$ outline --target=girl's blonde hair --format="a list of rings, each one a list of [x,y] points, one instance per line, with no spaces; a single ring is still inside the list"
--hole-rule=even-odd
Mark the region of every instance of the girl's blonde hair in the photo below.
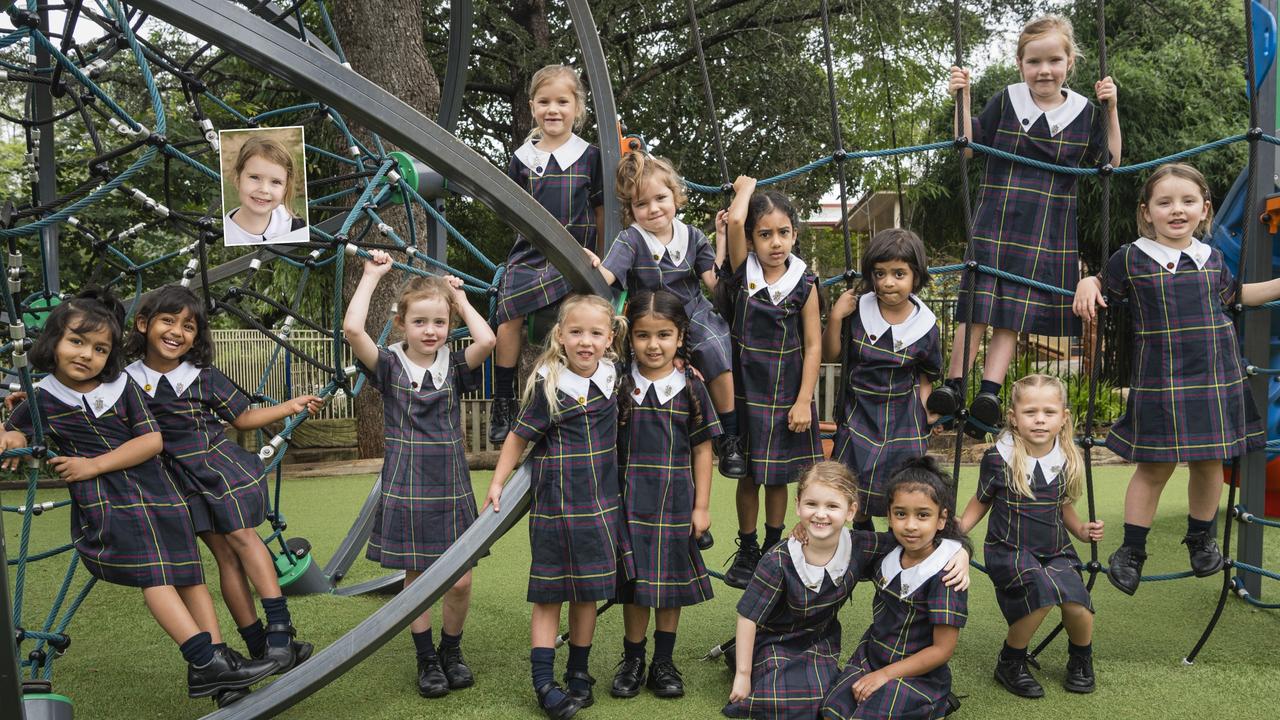
[[[417,301],[427,299],[441,299],[450,310],[450,328],[452,329],[455,319],[460,316],[460,309],[455,306],[454,302],[453,289],[443,277],[437,276],[415,276],[404,285],[397,300],[396,309],[396,318],[403,322],[409,305]]]
[[[1013,444],[1013,458],[1008,467],[1007,485],[1016,493],[1029,498],[1035,498],[1027,478],[1028,455],[1025,443],[1017,432],[1016,419],[1016,409],[1026,390],[1049,387],[1055,390],[1060,398],[1064,415],[1064,421],[1057,438],[1058,444],[1065,457],[1066,462],[1062,472],[1065,482],[1066,504],[1073,504],[1083,492],[1083,459],[1081,451],[1074,441],[1074,428],[1068,402],[1067,388],[1059,378],[1043,374],[1033,374],[1022,377],[1011,386],[1008,416],[1008,432]]]
[[[1210,189],[1204,176],[1193,166],[1183,163],[1168,163],[1158,167],[1147,179],[1141,189],[1137,213],[1137,229],[1142,237],[1155,239],[1155,230],[1153,225],[1145,219],[1143,214],[1148,205],[1156,185],[1165,178],[1172,177],[1189,181],[1197,186],[1204,200],[1210,203],[1205,216],[1194,230],[1193,235],[1197,238],[1204,238],[1210,232],[1213,216]]]
[[[531,78],[527,94],[531,104],[538,90],[544,85],[559,79],[567,79],[571,82],[576,102],[576,111],[573,124],[574,131],[580,130],[585,120],[587,111],[587,101],[585,89],[577,72],[567,65],[559,64],[545,66],[535,72]],[[530,141],[541,137],[541,129],[535,124],[525,140]]]
[[[808,488],[814,485],[821,485],[831,488],[845,497],[849,502],[851,509],[857,508],[858,502],[857,498],[858,488],[857,480],[853,472],[840,462],[828,460],[824,460],[814,464],[799,475],[796,493],[796,500],[800,499]]]
[[[237,187],[240,176],[247,162],[255,156],[260,156],[272,163],[282,166],[286,172],[286,181],[282,205],[291,217],[296,217],[292,207],[295,197],[297,186],[295,168],[292,156],[282,143],[268,136],[256,135],[246,140],[239,150],[234,168]]]
[[[1016,60],[1021,63],[1026,45],[1034,41],[1056,34],[1062,38],[1068,57],[1069,64],[1068,77],[1073,72],[1081,54],[1076,42],[1072,23],[1065,17],[1054,14],[1048,14],[1035,19],[1029,22],[1023,27],[1016,46]]]
[[[622,209],[624,225],[629,226],[634,222],[632,207],[644,184],[650,177],[659,176],[662,183],[671,190],[676,209],[680,209],[688,202],[683,183],[671,163],[664,158],[638,151],[625,154],[619,164],[616,177],[615,190]]]
[[[596,295],[575,294],[563,299],[556,322],[548,333],[545,348],[534,363],[535,373],[526,383],[522,395],[522,403],[527,404],[534,401],[534,393],[537,377],[537,368],[547,367],[547,374],[543,382],[543,393],[552,417],[557,416],[560,411],[557,395],[558,376],[567,368],[564,349],[558,337],[562,325],[570,312],[584,305],[599,311],[610,319],[610,328],[614,335],[612,344],[606,350],[604,358],[616,364],[621,356],[621,345],[626,335],[626,318],[616,315],[613,306],[608,300]]]

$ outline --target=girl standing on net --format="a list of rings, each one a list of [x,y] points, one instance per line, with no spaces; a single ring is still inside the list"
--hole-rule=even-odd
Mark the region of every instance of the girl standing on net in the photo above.
[[[1166,164],[1154,171],[1143,186],[1137,213],[1140,238],[1113,253],[1099,276],[1082,279],[1075,295],[1075,311],[1092,321],[1097,309],[1127,298],[1135,338],[1129,394],[1124,414],[1112,427],[1106,446],[1137,466],[1126,491],[1123,545],[1108,559],[1108,578],[1115,587],[1132,596],[1138,587],[1146,554],[1146,539],[1163,489],[1179,462],[1190,465],[1188,532],[1182,541],[1188,548],[1191,568],[1198,577],[1212,576],[1223,567],[1223,557],[1211,533],[1222,490],[1222,462],[1265,447],[1265,430],[1246,385],[1235,328],[1226,308],[1237,302],[1252,307],[1280,298],[1280,279],[1241,285],[1237,298],[1235,281],[1220,252],[1197,239],[1208,233],[1213,215],[1208,184],[1198,171],[1186,164]]]
[[[1064,86],[1075,65],[1078,54],[1070,22],[1050,14],[1026,24],[1017,43],[1017,64],[1024,81],[1007,87],[990,100],[980,116],[970,121],[969,70],[952,66],[948,92],[953,96],[960,90],[963,134],[969,140],[1036,160],[1073,167],[1120,163],[1121,141],[1114,83],[1109,76],[1095,83],[1095,95],[1106,111]],[[967,259],[1059,288],[1073,288],[1079,279],[1076,178],[988,155],[974,210],[972,254]],[[975,419],[991,427],[1002,421],[998,397],[1020,333],[1054,336],[1078,336],[1079,324],[1066,297],[979,272],[974,275],[972,290],[961,294],[955,317],[966,319],[973,301],[973,325],[960,324],[954,337],[947,380],[929,396],[928,410],[937,415],[953,415],[963,402],[964,337],[969,332],[968,365],[972,365],[987,326],[995,328],[984,359],[982,385],[969,410]],[[981,440],[986,432],[969,425],[965,430]]]
[[[638,151],[625,154],[618,168],[616,191],[623,209],[623,222],[629,225],[612,244],[600,270],[607,283],[620,285],[623,290],[667,290],[679,297],[690,320],[686,342],[695,367],[706,379],[723,432],[716,441],[721,475],[732,478],[746,477],[746,462],[742,452],[735,406],[729,327],[702,292],[699,279],[712,291],[717,284],[715,251],[703,233],[674,217],[687,200],[680,178],[667,160]]]
[[[124,309],[107,291],[87,290],[55,307],[30,351],[33,367],[50,374],[36,384],[33,396],[14,410],[0,439],[0,451],[23,447],[34,431],[31,407],[34,403],[58,454],[48,464],[66,483],[71,499],[72,541],[82,563],[95,578],[115,584],[140,588],[148,610],[178,646],[188,665],[187,684],[190,698],[240,691],[272,673],[278,667],[273,659],[247,660],[222,643],[212,600],[204,583],[200,555],[181,490],[158,457],[164,442],[140,390],[122,370],[124,353],[120,343]],[[19,457],[5,459],[4,469],[17,469]]]
[[[1007,428],[983,457],[976,494],[969,501],[959,522],[959,531],[966,534],[990,511],[983,557],[1001,610],[1010,628],[995,669],[995,679],[1012,694],[1033,699],[1044,696],[1044,690],[1027,669],[1027,645],[1054,606],[1060,607],[1069,642],[1069,657],[1063,688],[1075,693],[1091,693],[1095,687],[1091,650],[1093,607],[1079,570],[1080,562],[1068,533],[1085,543],[1102,540],[1103,522],[1081,520],[1074,507],[1083,490],[1083,459],[1074,439],[1066,388],[1058,378],[1034,373],[1012,384]]]
[[[845,397],[832,454],[860,478],[859,516],[855,520],[870,529],[870,517],[886,515],[884,488],[903,459],[923,456],[927,451],[931,423],[924,406],[932,387],[931,382],[941,374],[940,338],[934,313],[914,294],[929,282],[924,245],[917,235],[906,229],[883,230],[872,238],[862,260],[860,286],[844,292],[832,307],[822,341],[825,362],[846,361]]]
[[[727,214],[728,251],[732,275],[728,280],[734,300],[732,326],[736,399],[748,444],[748,476],[737,481],[738,549],[724,580],[731,586],[745,588],[762,553],[780,541],[787,507],[787,484],[822,457],[818,440],[814,392],[821,360],[822,334],[817,278],[793,252],[799,220],[789,198],[774,190],[755,193],[756,179],[740,175],[734,183],[735,196]],[[765,487],[765,536],[763,548],[757,542],[760,485]]]
[[[681,297],[664,290],[641,290],[630,296],[625,315],[630,332],[630,368],[623,371],[618,393],[618,438],[623,506],[627,530],[621,538],[634,566],[634,580],[623,585],[618,596],[624,603],[624,653],[611,687],[613,697],[635,697],[643,683],[658,697],[672,698],[684,695],[683,679],[672,658],[682,607],[710,600],[714,593],[696,541],[710,526],[709,506],[712,477],[712,440],[721,432],[706,388],[698,378],[674,367],[676,356],[687,357],[684,342],[690,323]],[[654,653],[645,682],[645,646],[651,607],[655,618]]]
[[[227,245],[242,245],[262,243],[305,227],[305,221],[293,215],[292,206],[297,189],[298,175],[295,171],[292,156],[282,143],[268,137],[254,136],[245,141],[237,155],[233,177],[240,205],[224,216],[224,234]]]
[[[572,295],[560,305],[559,316],[524,390],[523,406],[501,451],[484,505],[499,511],[502,489],[529,443],[535,444],[526,462],[531,466],[532,501],[529,513],[530,544],[533,551],[527,600],[533,604],[531,626],[533,684],[542,710],[553,720],[564,720],[594,702],[588,664],[596,617],[596,601],[614,598],[618,584],[634,577],[620,544],[621,523],[616,450],[617,403],[614,395],[617,381],[615,336],[625,332],[625,320],[615,316],[612,305],[600,296]],[[566,675],[567,692],[554,679],[555,645],[562,603],[569,602],[569,655]]]
[[[549,65],[534,73],[528,91],[530,108],[536,128],[514,154],[507,174],[556,218],[583,247],[597,256],[601,254],[599,233],[603,225],[603,174],[600,149],[575,134],[586,116],[586,93],[576,72],[566,65]],[[526,238],[518,235],[506,262],[507,267],[499,288],[496,313],[498,343],[494,358],[494,398],[490,411],[489,441],[496,445],[505,442],[518,409],[516,398],[516,369],[523,344],[524,317],[559,301],[570,293],[570,286],[556,267]]]
[[[955,650],[960,629],[967,620],[967,581],[949,588],[944,573],[953,557],[968,562],[964,536],[958,531],[951,509],[955,506],[948,482],[930,456],[907,460],[885,489],[889,505],[889,525],[899,545],[885,556],[875,574],[876,589],[872,623],[823,702],[821,717],[833,720],[942,717],[960,707],[951,690],[951,674],[947,663]]]
[[[239,430],[255,430],[304,411],[317,412],[323,405],[321,398],[306,394],[272,407],[250,408],[250,400],[222,373],[213,366],[214,348],[203,303],[193,292],[179,285],[165,285],[141,302],[124,350],[129,357],[141,357],[125,369],[139,386],[163,436],[165,453],[184,487],[194,529],[217,559],[221,592],[252,657],[273,659],[282,673],[311,656],[312,644],[295,640],[295,631],[271,553],[254,528],[266,520],[269,498],[261,459],[226,436],[222,423],[227,422]],[[255,610],[250,582],[259,594],[267,623],[264,627]]]
[[[379,282],[393,266],[389,254],[374,249],[347,307],[342,331],[372,385],[381,394],[384,406],[385,454],[381,480],[382,495],[366,556],[388,569],[403,569],[407,587],[439,558],[475,520],[477,515],[465,451],[461,413],[462,396],[480,386],[480,368],[496,343],[492,329],[467,299],[455,277],[415,277],[404,286],[396,303],[395,327],[405,338],[389,347],[379,347],[365,328],[371,298]],[[432,699],[474,685],[474,678],[461,653],[460,641],[471,597],[471,574],[469,570],[445,593],[440,647],[434,645],[430,609],[413,620],[410,626],[417,659],[418,694]],[[455,315],[462,317],[473,340],[462,353],[451,353],[448,343]]]

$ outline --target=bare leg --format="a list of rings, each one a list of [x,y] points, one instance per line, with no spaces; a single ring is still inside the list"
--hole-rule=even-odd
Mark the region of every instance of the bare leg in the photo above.
[[[627,603],[623,608],[624,618],[624,634],[627,641],[634,643],[642,642],[646,640],[650,613],[649,608]]]
[[[176,644],[180,645],[202,631],[188,611],[175,587],[166,585],[143,588],[142,592],[148,609],[159,624]]]
[[[1027,647],[1036,630],[1038,629],[1054,606],[1047,606],[1033,612],[1010,625],[1006,641],[1010,648],[1023,649]]]
[[[1125,523],[1148,528],[1152,525],[1160,497],[1166,484],[1176,467],[1176,463],[1138,463],[1126,492],[1124,519]]]
[[[497,343],[493,357],[496,364],[503,367],[517,367],[523,346],[524,324],[524,317],[512,319],[500,324],[496,331]]]
[[[1010,364],[1016,351],[1017,339],[1017,333],[1005,328],[996,328],[993,332],[993,336],[988,346],[983,369],[983,379],[1003,385]]]
[[[759,510],[759,487],[751,478],[747,477],[738,479],[735,499],[738,519],[739,533],[749,533],[756,532]]]
[[[218,567],[220,588],[224,601],[238,627],[246,627],[257,621],[258,617],[251,591],[238,555],[224,535],[210,532],[200,533],[200,538],[212,552]]]
[[[442,632],[456,636],[462,632],[469,609],[471,597],[472,581],[472,572],[468,570],[446,593],[443,601],[442,616]]]
[[[176,590],[188,612],[201,630],[210,633],[212,643],[217,644],[222,642],[222,638],[212,599],[207,586],[203,584],[184,586],[176,586]]]
[[[238,556],[248,578],[262,598],[276,598],[282,596],[275,567],[270,552],[255,531],[249,527],[228,533],[225,537]]]
[[[708,387],[712,402],[718,414],[722,415],[735,409],[734,387],[732,373],[727,371],[710,380]]]
[[[596,602],[569,602],[569,644],[581,647],[591,645],[593,638],[597,615],[596,615]]]
[[[784,525],[788,506],[788,485],[766,485],[765,490],[765,521],[767,526],[779,527]]]
[[[1091,645],[1092,637],[1094,620],[1093,613],[1081,604],[1068,602],[1061,605],[1062,620],[1071,643],[1078,646]]]
[[[966,328],[971,328],[968,358],[968,367],[973,367],[982,339],[988,326],[984,324],[974,324],[970,326],[962,323],[957,326],[957,330],[953,340],[950,358],[950,365],[947,378],[961,378],[964,368],[962,361],[964,357],[963,351]]]
[[[559,622],[562,603],[533,603],[531,615],[531,644],[533,648],[554,648],[559,628]]]
[[[431,613],[431,609],[429,606],[424,612],[413,620],[410,626],[411,632],[416,634],[424,632],[431,629],[432,625]],[[408,586],[422,574],[421,571],[410,570],[406,570],[404,580],[404,588],[408,588]]]
[[[1213,460],[1189,462],[1190,476],[1188,487],[1189,513],[1196,520],[1211,521],[1216,516],[1223,488],[1222,462]]]
[[[675,633],[678,627],[681,607],[674,607],[672,608],[661,608],[655,610],[655,626],[657,631],[664,632]]]

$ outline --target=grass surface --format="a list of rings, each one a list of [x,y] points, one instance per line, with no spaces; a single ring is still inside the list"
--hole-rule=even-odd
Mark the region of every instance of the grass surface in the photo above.
[[[964,698],[960,718],[1123,719],[1136,718],[1280,718],[1280,614],[1230,599],[1216,632],[1192,668],[1181,663],[1211,616],[1220,578],[1145,584],[1132,599],[1117,592],[1101,577],[1095,591],[1097,615],[1095,653],[1099,690],[1091,696],[1068,695],[1060,686],[1066,658],[1065,640],[1060,640],[1042,655],[1044,670],[1037,673],[1048,693],[1044,699],[1029,702],[1007,694],[990,677],[1006,629],[986,577],[976,573],[970,595],[970,618],[951,663],[955,691]],[[476,571],[474,601],[462,645],[478,679],[475,687],[431,702],[417,697],[411,639],[405,631],[349,673],[284,714],[286,718],[539,717],[529,680],[528,647],[529,605],[524,601],[530,552],[524,522],[498,542]],[[196,718],[214,709],[210,700],[187,700],[181,655],[148,615],[137,590],[99,583],[68,629],[73,641],[68,654],[55,663],[54,690],[74,698],[77,718]],[[689,693],[683,700],[659,701],[646,692],[627,702],[608,697],[608,686],[621,651],[621,613],[614,609],[603,616],[597,629],[590,670],[598,678],[596,706],[580,713],[579,718],[716,717],[728,694],[730,678],[722,663],[699,661],[704,651],[732,635],[738,592],[717,582],[715,600],[685,610],[675,654]],[[290,535],[309,538],[319,561],[325,561],[345,534],[373,477],[288,480],[284,507]],[[324,647],[377,609],[385,598],[316,596],[290,599],[292,613],[302,637]],[[1186,569],[1187,557],[1178,542],[1185,528],[1185,468],[1170,485],[1150,539],[1148,574]],[[1119,542],[1127,467],[1108,467],[1097,471],[1098,506],[1109,535],[1101,545],[1102,560]],[[43,620],[67,566],[62,558],[34,564],[28,573],[23,620],[33,626]],[[719,567],[733,549],[733,484],[719,478],[713,494],[713,527],[718,543],[707,555],[708,566]],[[870,587],[859,587],[842,613],[847,656],[870,620]],[[35,518],[31,545],[36,552],[68,541],[67,509]],[[215,568],[206,552],[206,568],[224,629],[234,646],[243,647],[217,593]],[[1264,565],[1280,568],[1280,530],[1268,532]],[[5,516],[5,533],[10,555],[17,553],[20,526],[15,515]],[[382,574],[373,564],[361,559],[350,572],[350,583]],[[961,507],[974,486],[976,467],[963,473]],[[1280,598],[1280,583],[1264,579],[1264,598],[1273,602]],[[476,472],[477,495],[487,486],[490,473]],[[20,504],[23,493],[9,491],[2,497],[6,504]],[[45,491],[40,499],[62,499],[65,491]],[[559,653],[557,672],[563,672],[564,652]]]

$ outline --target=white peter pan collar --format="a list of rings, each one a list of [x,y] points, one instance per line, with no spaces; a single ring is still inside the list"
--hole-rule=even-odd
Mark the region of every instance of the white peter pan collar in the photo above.
[[[545,174],[551,157],[555,158],[561,171],[567,170],[571,165],[579,159],[589,146],[588,142],[575,134],[571,134],[570,138],[562,145],[549,153],[535,148],[533,140],[528,140],[515,151],[515,157],[528,167],[538,176]]]
[[[675,369],[667,376],[658,380],[652,381],[643,376],[636,367],[632,367],[631,374],[635,387],[633,394],[633,400],[638,404],[642,404],[647,396],[650,386],[656,386],[656,397],[659,405],[664,405],[668,402],[685,387],[687,382],[684,373]]]
[[[402,343],[397,342],[388,349],[397,357],[410,377],[414,388],[422,388],[424,377],[429,373],[435,389],[443,389],[449,368],[449,350],[448,346],[442,346],[437,350],[435,359],[429,367],[425,368],[411,361],[404,351]]]
[[[1066,96],[1063,103],[1048,111],[1043,110],[1036,104],[1026,82],[1008,85],[1008,95],[1024,131],[1030,128],[1041,116],[1045,116],[1051,136],[1056,136],[1086,108],[1088,101],[1085,97],[1067,88],[1062,88]]]
[[[1026,466],[1027,481],[1033,480],[1035,468],[1039,466],[1046,483],[1051,485],[1066,466],[1066,456],[1061,448],[1059,442],[1055,439],[1054,445],[1048,454],[1040,458],[1027,458],[1033,461]],[[1014,442],[1012,436],[1006,432],[1000,435],[995,445],[1007,468],[1012,466],[1014,451]]]
[[[250,233],[233,220],[233,216],[240,208],[234,209],[224,217],[224,233],[228,243],[232,245],[258,244],[267,239],[272,239],[292,232],[293,217],[283,205],[279,205],[272,210],[267,229],[260,235]]]
[[[839,533],[838,545],[835,552],[826,565],[818,566],[807,563],[803,551],[803,544],[794,538],[788,539],[787,544],[790,555],[798,576],[808,589],[815,591],[820,589],[824,575],[828,575],[837,586],[841,584],[849,566],[852,553],[852,543],[849,532],[842,528]]]
[[[163,373],[145,365],[144,361],[140,359],[125,368],[126,372],[134,379],[147,395],[154,398],[158,388],[159,379],[163,377],[167,379],[176,396],[182,396],[191,386],[202,370],[189,361],[184,361],[172,370]]]
[[[893,350],[900,350],[911,345],[928,333],[936,325],[936,317],[928,307],[914,294],[909,295],[914,308],[907,319],[895,325],[891,325],[883,318],[875,292],[867,292],[860,297],[858,313],[864,328],[873,344],[886,332],[892,329],[894,341]]]
[[[899,545],[886,555],[881,564],[881,587],[886,589],[895,577],[901,576],[898,597],[902,599],[907,598],[941,570],[962,547],[959,541],[944,538],[927,558],[911,568],[903,569],[900,562],[903,548]]]
[[[1185,254],[1192,259],[1198,269],[1202,269],[1207,261],[1211,254],[1211,247],[1193,237],[1190,244],[1186,249],[1178,249],[1167,246],[1149,238],[1142,237],[1134,242],[1135,246],[1147,255],[1168,272],[1176,272],[1181,255]]]
[[[84,393],[74,390],[62,383],[51,373],[35,385],[66,404],[83,409],[87,406],[95,417],[100,417],[114,406],[126,388],[130,377],[122,372],[115,380],[109,383],[101,383],[91,391]]]
[[[665,255],[669,255],[673,265],[679,266],[681,262],[687,259],[689,240],[689,227],[678,219],[673,219],[672,238],[669,243],[664,244],[655,236],[637,223],[633,223],[632,227],[636,229],[644,240],[655,262],[659,261]]]
[[[747,254],[746,271],[747,292],[749,296],[757,294],[761,289],[768,289],[767,296],[773,304],[778,305],[787,297],[800,281],[807,267],[804,261],[792,254],[787,258],[787,270],[778,280],[771,284],[765,282],[763,270],[755,253],[751,252]]]
[[[616,371],[612,361],[601,359],[593,375],[589,377],[582,377],[566,367],[562,368],[558,375],[556,389],[577,400],[579,404],[585,404],[589,393],[590,385],[594,384],[608,398],[612,397],[615,384]],[[548,370],[545,365],[540,367],[537,372],[540,377],[547,378]]]

